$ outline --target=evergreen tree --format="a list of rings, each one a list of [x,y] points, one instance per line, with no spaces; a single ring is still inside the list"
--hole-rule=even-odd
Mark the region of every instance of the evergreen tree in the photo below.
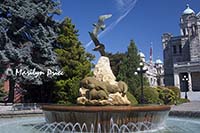
[[[117,77],[119,81],[120,80],[121,80],[127,83],[129,88],[129,91],[132,93],[134,93],[135,89],[139,87],[140,85],[140,81],[139,76],[134,74],[139,66],[140,58],[138,54],[138,51],[136,46],[133,40],[131,40],[129,46],[128,45],[128,50],[126,54],[126,57],[123,58],[122,63],[119,68],[119,73]]]
[[[113,73],[117,78],[117,74],[118,76],[120,66],[122,63],[123,58],[127,57],[126,56],[126,54],[124,53],[120,53],[118,52],[114,54],[110,53],[106,53],[106,55],[109,59],[110,61],[110,65]]]
[[[0,63],[6,68],[5,66],[9,66],[12,70],[21,69],[27,71],[35,68],[37,72],[38,71],[46,72],[47,69],[51,69],[54,70],[58,69],[56,58],[56,55],[53,49],[57,35],[57,23],[52,19],[53,15],[61,13],[59,9],[59,4],[53,0],[1,0],[0,3]],[[31,75],[17,76],[13,74],[9,76],[12,85],[16,82],[22,86],[25,85],[29,85],[33,84],[37,85],[41,85],[45,82],[49,81],[52,78],[49,78],[44,75],[37,77]],[[13,102],[13,93],[14,89],[11,85],[10,91],[9,102]]]
[[[84,47],[83,47],[78,39],[78,31],[75,29],[75,25],[72,24],[71,19],[67,18],[61,23],[60,28],[61,30],[58,38],[57,41],[60,47],[61,48],[59,48],[55,50],[58,55],[58,60],[61,67],[64,73],[64,75],[56,82],[57,88],[55,91],[56,99],[57,102],[66,104],[67,103],[75,103],[78,96],[78,93],[80,85],[79,86],[80,80],[81,80],[86,76],[88,76],[91,72],[91,66],[92,66],[90,62],[93,58],[93,56],[85,51]]]

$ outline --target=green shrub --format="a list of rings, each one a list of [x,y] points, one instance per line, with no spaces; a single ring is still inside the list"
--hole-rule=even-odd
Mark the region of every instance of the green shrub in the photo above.
[[[144,104],[158,104],[162,103],[162,100],[159,99],[159,93],[152,87],[146,87],[148,86],[144,87]],[[141,88],[137,88],[135,92],[135,96],[137,100],[137,102],[138,100],[140,104],[141,100],[140,102],[141,94]]]
[[[176,104],[177,102],[177,98],[175,92],[174,94],[174,90],[173,92],[172,90],[165,87],[163,87],[159,86],[154,89],[159,93],[159,97],[163,102],[165,104]]]
[[[139,103],[138,102],[134,96],[129,92],[126,93],[128,99],[131,103],[131,105],[135,105]]]
[[[176,96],[178,100],[181,96],[180,95],[180,89],[178,87],[172,86],[167,86],[167,88],[173,91],[176,95]]]
[[[179,99],[178,100],[177,104],[180,104],[190,102],[190,100],[189,99],[181,98]]]

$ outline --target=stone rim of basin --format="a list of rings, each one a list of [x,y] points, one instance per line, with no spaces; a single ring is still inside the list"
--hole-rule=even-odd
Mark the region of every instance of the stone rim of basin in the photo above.
[[[83,111],[90,112],[98,112],[103,111],[107,112],[120,111],[161,111],[170,110],[171,108],[171,106],[169,105],[155,105],[139,106],[73,106],[57,105],[42,105],[42,110],[47,111],[75,111],[80,112],[78,111],[83,112]]]

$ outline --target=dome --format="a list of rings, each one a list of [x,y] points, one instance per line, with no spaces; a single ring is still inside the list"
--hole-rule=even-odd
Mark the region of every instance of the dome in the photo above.
[[[141,52],[139,52],[138,55],[140,56],[140,60],[143,62],[145,62],[145,55]]]
[[[187,8],[183,11],[183,15],[188,14],[195,14],[195,13],[189,6],[189,4],[187,4]]]
[[[140,59],[141,58],[145,58],[145,55],[141,52],[139,52]]]
[[[159,59],[157,59],[156,62],[156,64],[162,64],[163,62]]]

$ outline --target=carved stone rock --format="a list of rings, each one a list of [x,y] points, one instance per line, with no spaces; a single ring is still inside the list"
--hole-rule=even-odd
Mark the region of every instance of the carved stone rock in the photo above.
[[[116,80],[115,82],[116,78],[113,73],[110,66],[110,62],[108,57],[102,56],[101,56],[98,62],[95,67],[93,72],[94,74],[94,76],[97,80],[106,82],[106,81],[110,83],[111,84],[115,85],[117,83]]]
[[[88,77],[84,78],[81,82],[81,87],[79,91],[80,92],[80,96],[77,100],[78,105],[79,104],[86,105],[126,105],[130,104],[130,102],[126,96],[126,93],[128,89],[128,87],[126,83],[122,81],[117,82],[115,77],[111,69],[109,60],[107,57],[101,56],[94,70],[94,76],[92,77]]]
[[[117,93],[111,94],[109,94],[109,96],[110,100],[113,105],[122,105],[126,104],[129,105],[130,103],[130,102],[125,94],[123,97],[122,94],[121,95],[118,91]]]

